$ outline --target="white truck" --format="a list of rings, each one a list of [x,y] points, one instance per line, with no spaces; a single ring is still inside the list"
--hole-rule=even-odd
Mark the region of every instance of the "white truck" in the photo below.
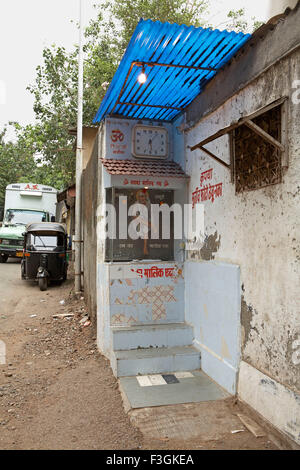
[[[9,256],[14,257],[22,257],[23,249],[23,234],[25,227],[28,223],[46,221],[44,222],[55,221],[57,197],[57,190],[49,186],[30,183],[17,183],[8,185],[6,189],[4,213],[4,217],[2,227],[0,227],[0,263],[5,263]]]

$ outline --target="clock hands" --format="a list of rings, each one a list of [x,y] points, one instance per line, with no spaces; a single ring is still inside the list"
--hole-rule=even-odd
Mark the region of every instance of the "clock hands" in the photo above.
[[[157,133],[156,132],[155,136],[149,139],[148,145],[150,148],[151,153],[152,151],[152,147],[153,141],[160,135]]]
[[[162,158],[166,155],[167,139],[167,132],[165,129],[156,127],[152,128],[145,126],[136,127],[135,138],[135,146],[137,155],[140,156],[144,155],[145,157],[148,156],[154,158]]]

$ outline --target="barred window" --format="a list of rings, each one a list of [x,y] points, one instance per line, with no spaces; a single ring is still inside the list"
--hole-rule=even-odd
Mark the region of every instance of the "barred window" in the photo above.
[[[236,189],[236,193],[253,190],[280,183],[282,182],[282,151],[267,141],[247,125],[244,124],[234,130],[233,136],[234,156],[233,162],[234,166],[234,177]],[[253,119],[252,122],[258,126],[264,131],[279,142],[282,142],[282,106],[277,106]]]

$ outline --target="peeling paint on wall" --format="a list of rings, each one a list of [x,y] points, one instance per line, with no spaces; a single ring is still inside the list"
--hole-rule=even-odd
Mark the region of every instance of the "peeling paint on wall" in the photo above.
[[[251,323],[253,318],[253,308],[250,306],[248,306],[244,298],[244,296],[242,296],[241,305],[241,313],[242,335],[242,343],[243,349],[244,349],[250,338],[251,329],[252,329]]]
[[[299,391],[300,387],[300,333],[296,333],[291,335],[287,343],[286,358],[290,366],[289,367],[290,371],[293,372],[294,376],[293,384]]]
[[[273,380],[265,378],[263,380],[262,378],[259,384],[262,387],[269,393],[273,395],[277,395],[278,393],[278,388],[276,384]]]
[[[292,360],[293,364],[297,366],[300,365],[300,338],[299,338],[292,343],[292,348],[295,352],[292,355]]]
[[[197,260],[210,261],[215,259],[214,253],[217,253],[220,248],[221,242],[221,238],[216,231],[214,234],[208,235],[205,236],[204,242],[199,242],[199,249],[188,250],[187,255],[189,259],[193,260]],[[194,245],[197,244],[196,240],[193,241]]]
[[[300,365],[300,334],[297,333],[290,338],[288,342],[287,349],[287,358],[291,361],[293,365],[298,366]]]
[[[218,237],[218,235],[217,231],[213,234],[215,235],[206,236],[203,247],[201,248],[200,253],[202,259],[207,261],[215,259],[214,258],[214,253],[215,253],[219,250],[221,241],[221,236]]]
[[[239,379],[239,398],[250,405],[268,421],[293,440],[300,446],[300,397],[299,393],[294,392],[285,386],[267,376],[249,364],[242,361],[240,368]]]

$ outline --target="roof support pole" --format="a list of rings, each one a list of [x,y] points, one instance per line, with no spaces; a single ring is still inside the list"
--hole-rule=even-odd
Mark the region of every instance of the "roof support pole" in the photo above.
[[[191,148],[191,152],[203,146],[236,129],[242,125],[246,125],[270,143],[276,147],[283,151],[285,147],[279,142],[271,136],[264,131],[251,120],[265,113],[274,108],[283,104],[287,102],[287,97],[284,97],[278,100],[277,100],[265,107],[261,108],[254,113],[251,114],[242,118],[238,121],[220,130],[214,134],[192,147]]]
[[[83,151],[82,146],[82,133],[83,97],[83,19],[83,1],[79,0],[80,2],[79,36],[79,47],[78,70],[78,102],[77,125],[77,138],[76,161],[76,192],[75,215],[75,289],[75,293],[79,294],[81,291],[81,217],[81,194],[82,172],[82,155]]]
[[[198,146],[197,148],[205,153],[216,161],[220,164],[224,166],[226,168],[230,170],[232,165],[228,164],[219,158],[207,149],[202,146]],[[193,150],[192,148],[191,150]]]
[[[117,103],[115,104],[124,105],[134,106],[141,107],[147,107],[163,109],[168,109],[182,111],[185,109],[183,108],[181,108],[169,106],[151,105],[146,104],[142,104],[127,102],[123,102],[117,101]]]
[[[192,66],[177,64],[155,63],[157,62],[147,62],[143,61],[145,62],[133,62],[134,65],[142,66],[145,65],[149,65],[150,67],[157,66],[165,67],[170,68],[170,67],[177,68],[193,70],[215,71],[214,72],[218,71],[218,69],[210,67]]]
[[[284,152],[285,148],[279,141],[278,141],[260,127],[257,125],[251,120],[246,120],[245,119],[244,124],[252,130],[267,142],[278,149]]]
[[[200,67],[184,65],[176,64],[170,64],[151,62],[143,62],[133,61],[131,64],[126,76],[120,92],[117,100],[113,108],[110,113],[112,115],[117,105],[134,106],[138,106],[143,107],[141,106],[149,107],[181,111],[185,108],[172,107],[168,106],[150,105],[145,105],[141,103],[123,102],[120,101],[123,94],[124,89],[132,70],[134,66],[143,67],[147,65],[151,67],[160,66],[158,67],[176,68],[192,70],[202,70],[212,72],[217,72],[217,69],[209,67]]]

